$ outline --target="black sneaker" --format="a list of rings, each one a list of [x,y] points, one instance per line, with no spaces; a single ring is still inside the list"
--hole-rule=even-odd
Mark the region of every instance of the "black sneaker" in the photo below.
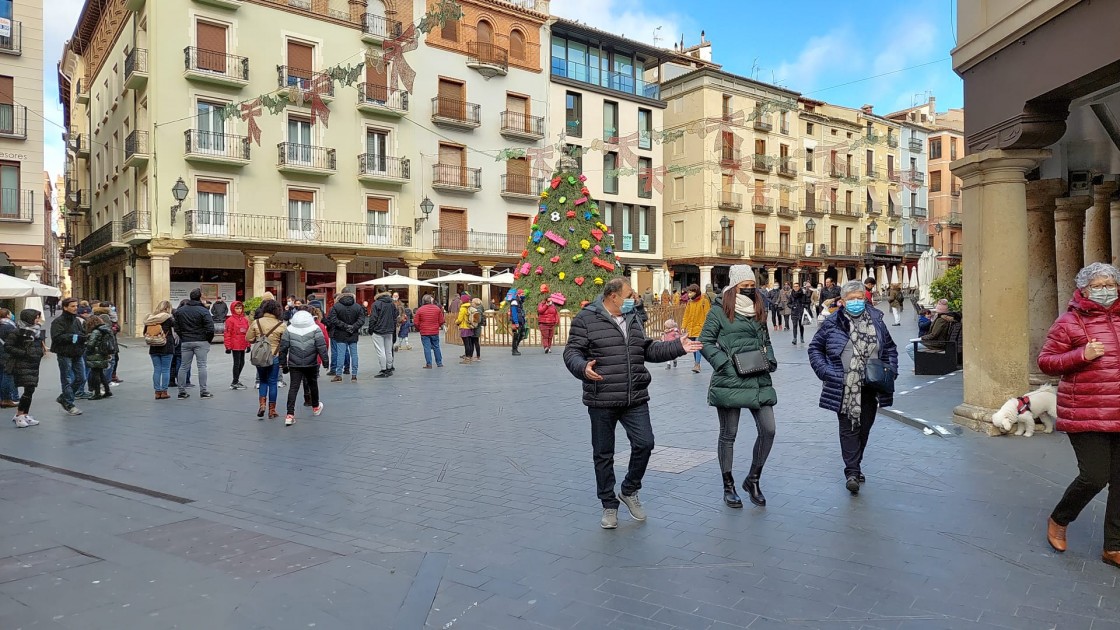
[[[861,473],[860,473],[858,474],[857,475],[857,479],[860,484],[862,484],[866,482],[866,480],[865,476]]]
[[[856,475],[851,475],[847,477],[845,486],[848,491],[853,495],[858,495],[860,489],[859,480]]]
[[[356,375],[352,375],[351,380],[352,383],[356,383],[358,380],[358,379]]]
[[[206,399],[213,398],[213,394],[208,391],[204,391],[199,394],[200,398]]]
[[[330,377],[336,376],[336,374],[333,370],[326,372],[326,376],[332,376]]]
[[[182,391],[178,393],[178,399],[186,399],[190,397],[190,393],[183,391]]]
[[[513,351],[512,354],[512,356],[521,356],[521,353],[518,351]]]
[[[384,371],[379,372],[374,378],[387,378],[391,375],[388,371],[382,370]]]

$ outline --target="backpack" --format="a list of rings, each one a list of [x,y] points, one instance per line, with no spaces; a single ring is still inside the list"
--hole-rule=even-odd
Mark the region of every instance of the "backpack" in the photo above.
[[[102,354],[110,357],[118,353],[119,349],[115,335],[108,333],[103,333],[98,343],[98,351]]]
[[[163,329],[162,323],[154,323],[150,324],[146,324],[143,333],[145,342],[148,346],[161,347],[167,345],[167,337]]]
[[[259,319],[255,323],[261,335],[254,340],[249,350],[250,363],[257,367],[272,367],[276,355],[273,353],[269,339],[270,335],[279,327],[282,322],[277,322],[268,333],[265,333]]]
[[[476,307],[472,306],[468,308],[468,319],[469,327],[473,329],[480,326],[482,322],[482,315],[481,310]]]

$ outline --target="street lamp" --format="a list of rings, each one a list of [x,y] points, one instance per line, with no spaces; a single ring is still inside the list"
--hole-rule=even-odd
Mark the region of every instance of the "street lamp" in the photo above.
[[[814,232],[816,225],[815,221],[811,218],[806,221],[805,225],[807,232]]]
[[[423,217],[416,218],[414,222],[414,230],[419,232],[423,224],[428,218],[434,208],[434,204],[426,195],[420,204],[420,207],[423,213]]]
[[[875,220],[873,219],[868,225],[869,230],[873,233],[877,231],[878,226]]]
[[[725,215],[720,219],[719,223],[722,229],[725,230],[729,227],[730,223],[729,219]]]
[[[177,212],[181,209],[182,204],[189,192],[189,188],[180,176],[172,189],[172,193],[176,203],[171,210],[171,225],[175,224]]]

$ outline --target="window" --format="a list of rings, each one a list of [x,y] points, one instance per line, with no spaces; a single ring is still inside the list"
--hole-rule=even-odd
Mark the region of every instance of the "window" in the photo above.
[[[441,38],[447,41],[454,42],[459,42],[459,20],[448,19],[443,22],[441,29]]]
[[[838,241],[838,226],[830,226],[830,249],[834,254],[837,247]]]
[[[366,205],[367,244],[390,244],[390,198],[367,196]]]
[[[622,227],[621,231],[624,251],[633,251],[634,247],[631,220],[631,207],[623,204],[618,204],[618,210],[621,215]]]
[[[845,192],[845,209],[849,212],[853,210],[853,191],[849,190]]]
[[[438,162],[435,177],[436,181],[443,184],[464,187],[468,187],[468,172],[466,168],[466,153],[464,147],[452,144],[442,143],[439,146]]]
[[[21,218],[20,207],[20,163],[6,162],[0,162],[0,218],[7,219],[16,219]]]
[[[603,159],[603,188],[605,194],[618,194],[618,154],[614,152],[605,152]]]
[[[853,175],[852,167],[854,162],[852,154],[847,154],[846,157],[845,171],[848,178],[851,178]]]
[[[683,246],[685,242],[685,222],[682,220],[674,220],[672,228],[672,242],[673,246]]]
[[[365,153],[362,157],[362,173],[386,173],[388,169],[388,145],[389,137],[386,131],[374,129],[366,129],[366,140]]]
[[[652,113],[649,109],[639,108],[638,113],[639,145],[639,149],[652,149]]]
[[[814,124],[810,122],[806,122],[806,134],[812,136],[814,133]]]
[[[950,160],[957,160],[957,138],[950,138]]]
[[[614,226],[613,220],[614,218],[614,211],[613,213],[614,204],[608,202],[601,205],[603,211],[602,216],[602,221],[605,225]]]
[[[312,164],[312,153],[311,124],[309,119],[294,116],[289,118],[287,132],[287,163],[295,163]]]
[[[731,95],[726,95],[722,95],[722,114],[725,120],[730,118],[732,115],[733,100]]]
[[[814,149],[810,148],[806,148],[805,151],[806,158],[805,159],[805,170],[811,172],[814,170],[813,161],[814,163]]]
[[[811,183],[805,182],[805,210],[811,212],[815,210],[815,199],[816,195],[815,190],[815,185]],[[785,189],[783,187],[783,195],[786,195]]]
[[[638,251],[647,252],[651,251],[651,243],[652,239],[651,234],[653,226],[651,208],[647,206],[639,206],[635,208],[638,220]]]
[[[287,45],[287,85],[291,86],[296,85],[305,90],[310,89],[310,80],[314,65],[314,47],[304,43],[288,40]]]
[[[310,190],[288,189],[289,238],[299,240],[315,240],[317,237],[313,222],[315,192]]]
[[[493,28],[489,21],[481,20],[477,23],[476,32],[476,39],[479,43],[488,44],[493,44]]]
[[[14,134],[16,130],[16,125],[14,103],[14,79],[10,76],[0,76],[0,133]]]
[[[874,176],[874,151],[870,149],[866,151],[865,172],[865,175],[870,176]]]
[[[652,158],[642,158],[638,159],[638,188],[637,193],[639,198],[651,199],[653,195],[652,180],[653,176],[652,169]]]
[[[460,81],[449,80],[440,78],[438,82],[438,116],[463,121],[468,120],[466,106],[465,84]]]
[[[223,104],[201,101],[196,105],[197,119],[197,127],[196,140],[193,147],[196,152],[222,155],[225,151],[226,141],[224,134],[224,119],[222,115]]]
[[[764,224],[756,224],[755,228],[754,245],[756,252],[766,250],[766,229]]]
[[[791,252],[789,226],[781,226],[779,236],[779,251],[785,254]]]
[[[942,142],[941,138],[933,138],[929,140],[929,159],[940,159],[942,154]]]
[[[888,154],[887,159],[887,169],[889,177],[894,177],[895,173],[894,155]]]
[[[853,252],[853,247],[852,247],[854,228],[848,227],[845,234],[845,242],[846,248],[849,252]]]
[[[679,202],[685,200],[685,180],[683,176],[674,177],[673,196],[674,201]]]
[[[226,27],[222,25],[199,21],[196,24],[196,58],[192,67],[201,70],[222,74],[227,73],[226,60]]]
[[[941,191],[942,187],[942,174],[940,170],[930,172],[930,192],[937,192]]]
[[[604,100],[603,107],[603,142],[618,142],[619,135],[618,103],[612,101]]]
[[[580,94],[571,92],[567,92],[566,97],[566,125],[565,134],[574,137],[582,137],[582,98]]]
[[[227,203],[228,183],[223,181],[205,180],[200,179],[196,183],[196,200],[197,206],[193,229],[200,233],[206,234],[223,235],[227,233],[227,225],[226,214],[228,210]]]
[[[523,157],[508,160],[506,163],[507,168],[506,177],[506,191],[513,193],[527,195],[532,195],[540,192],[532,189],[531,181],[530,166],[528,159]]]
[[[780,124],[780,133],[789,135],[789,111],[783,111],[779,114]]]
[[[519,29],[513,29],[509,37],[510,47],[509,53],[512,58],[520,60],[525,58],[525,36]]]
[[[873,125],[871,121],[866,121],[866,137],[869,139],[873,139],[874,137]]]

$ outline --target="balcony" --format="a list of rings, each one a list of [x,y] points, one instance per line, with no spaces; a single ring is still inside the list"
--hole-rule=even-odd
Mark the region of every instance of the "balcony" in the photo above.
[[[35,199],[33,190],[22,190],[11,188],[0,188],[0,222],[16,222],[31,223],[34,218],[34,209]]]
[[[925,184],[925,173],[916,170],[908,171],[909,178],[912,183],[920,186]]]
[[[472,130],[481,126],[480,111],[480,105],[455,99],[436,96],[432,100],[432,122],[438,126],[461,130]]]
[[[756,243],[751,256],[755,259],[786,260],[792,261],[796,259],[797,253],[787,244],[761,243]]]
[[[895,170],[888,169],[887,174],[887,180],[892,183],[900,183],[902,177],[900,172]]]
[[[904,257],[919,257],[927,251],[931,246],[927,244],[907,243],[903,247],[903,253]]]
[[[882,216],[882,206],[878,204],[868,205],[866,212],[867,216],[872,217]]]
[[[859,247],[851,243],[838,243],[825,250],[825,256],[834,259],[856,259],[863,258]]]
[[[864,173],[865,177],[872,179],[878,179],[880,176],[880,172],[878,168],[870,167],[866,169]]]
[[[963,225],[961,213],[955,212],[951,212],[946,222],[952,226],[958,226]]]
[[[901,257],[903,253],[903,246],[900,244],[896,244],[885,242],[864,242],[864,252],[874,258],[879,258],[892,259]]]
[[[245,166],[250,162],[251,144],[249,138],[241,136],[223,133],[198,130],[186,130],[184,134],[185,144],[185,159],[190,162],[234,166]]]
[[[367,13],[362,15],[361,24],[362,33],[361,38],[363,42],[372,44],[381,43],[388,39],[399,37],[403,31],[402,22],[394,20],[378,15]]]
[[[296,87],[304,91],[310,91],[314,85],[323,87],[323,93],[319,95],[323,100],[328,101],[334,98],[335,94],[334,82],[329,75],[311,70],[295,68],[290,66],[277,66],[278,88]]]
[[[951,243],[948,247],[948,253],[950,257],[957,258],[962,258],[962,243]]]
[[[923,207],[911,206],[909,209],[909,214],[910,218],[925,219],[928,217],[928,213],[927,208]]]
[[[476,70],[485,77],[504,76],[508,73],[508,50],[490,42],[470,41],[467,45],[467,67]]]
[[[150,158],[148,139],[148,131],[134,130],[126,137],[125,144],[125,155],[124,166],[127,168],[141,168],[147,165]]]
[[[544,189],[545,181],[543,178],[536,178],[526,175],[503,174],[501,177],[501,195],[509,199],[529,201],[535,202],[539,200],[540,194]]]
[[[897,137],[893,135],[888,135],[887,139],[887,143],[888,147],[893,148],[898,148],[899,144],[899,141]]]
[[[68,136],[68,148],[80,157],[89,157],[90,153],[90,143],[88,133],[82,133],[77,131],[72,128]]]
[[[249,81],[249,59],[245,57],[200,49],[196,47],[185,47],[184,52],[185,79],[228,87],[241,88],[247,85]]]
[[[951,195],[954,197],[959,197],[961,194],[961,187],[959,186],[954,185],[951,189]]]
[[[808,203],[799,210],[801,214],[807,217],[820,217],[824,215],[827,209],[827,202],[822,202],[818,203],[815,199],[810,198]]]
[[[752,212],[755,214],[769,215],[774,213],[774,206],[771,200],[759,198],[755,197],[752,202]]]
[[[828,249],[825,245],[816,243],[816,231],[811,232],[802,232],[798,234],[798,242],[797,251],[799,258],[806,258],[819,259],[823,257]]]
[[[888,205],[886,215],[888,219],[896,219],[901,217],[901,209],[897,206],[892,206]]]
[[[777,214],[780,218],[795,219],[798,215],[797,207],[789,202],[779,202],[777,209]]]
[[[243,0],[195,0],[195,2],[212,6],[219,8],[235,11],[241,7],[243,3]]]
[[[372,153],[358,154],[358,180],[367,183],[378,183],[400,185],[410,181],[410,162],[409,158],[391,157]]]
[[[401,90],[391,90],[384,85],[361,83],[358,87],[358,94],[357,107],[359,111],[371,114],[378,114],[390,117],[399,118],[405,115],[409,109],[409,93]]]
[[[16,104],[0,104],[0,137],[14,139],[23,140],[27,140],[27,109],[24,105]]]
[[[462,192],[473,193],[481,190],[481,169],[461,166],[441,164],[435,164],[433,167],[432,188],[453,192]]]
[[[718,204],[719,209],[730,210],[738,211],[743,209],[742,194],[726,191],[721,191]]]
[[[770,116],[762,114],[756,110],[753,125],[754,129],[758,131],[769,132],[773,130],[773,125]]]
[[[790,178],[796,178],[798,174],[798,170],[793,159],[787,156],[779,157],[778,172],[779,176]]]
[[[76,90],[75,88],[76,99],[79,104],[88,104],[90,99],[89,90],[89,80],[83,77],[77,78]]]
[[[741,240],[727,240],[720,238],[716,238],[714,246],[716,255],[720,257],[731,258],[743,258],[746,254],[746,248],[745,241]]]
[[[282,142],[277,144],[278,154],[277,167],[280,172],[317,176],[330,176],[337,172],[336,149],[286,142]]]
[[[851,219],[859,219],[862,215],[862,209],[860,205],[854,205],[848,206],[837,204],[829,210],[830,216],[834,218]]]
[[[10,21],[10,35],[6,36],[0,36],[0,54],[5,54],[18,56],[22,54],[22,23],[18,21]]]
[[[545,122],[544,117],[528,115],[523,113],[504,110],[501,114],[501,136],[515,140],[535,141],[545,138]]]
[[[92,232],[86,237],[80,241],[75,251],[76,257],[83,261],[92,261],[98,255],[126,248],[122,238],[122,221],[110,221]]]
[[[587,65],[568,61],[559,57],[551,57],[551,76],[596,86],[622,93],[656,100],[660,100],[660,87],[658,83],[648,83],[630,74],[623,74],[612,71],[601,71],[597,68],[591,69]]]
[[[773,167],[771,158],[769,156],[762,154],[754,154],[752,161],[752,171],[760,173],[770,173]]]
[[[136,90],[143,89],[146,85],[149,77],[148,60],[148,50],[134,47],[126,56],[125,63],[125,84],[126,88]]]
[[[909,151],[912,153],[921,153],[924,148],[924,144],[922,140],[914,138],[909,139]]]
[[[67,195],[67,206],[73,209],[85,211],[89,210],[91,206],[91,194],[89,188],[77,188],[76,183],[74,188],[68,188]]]
[[[144,243],[150,241],[152,236],[151,231],[150,213],[137,211],[133,211],[123,215],[121,223],[122,241],[130,246]]]
[[[524,248],[527,237],[523,234],[490,233],[473,231],[438,229],[433,231],[433,250],[437,252],[484,254],[512,256],[517,257]]]
[[[850,174],[846,165],[838,163],[829,164],[828,171],[830,177],[835,178],[841,178],[850,177]]]
[[[403,250],[412,247],[412,227],[296,218],[190,210],[184,213],[184,237],[188,240],[217,241],[232,241],[248,243],[269,243],[289,246],[296,242],[305,246],[349,249],[371,247],[386,249]]]
[[[741,154],[740,149],[725,145],[721,146],[720,155],[720,166],[726,168],[738,168],[741,162]]]

